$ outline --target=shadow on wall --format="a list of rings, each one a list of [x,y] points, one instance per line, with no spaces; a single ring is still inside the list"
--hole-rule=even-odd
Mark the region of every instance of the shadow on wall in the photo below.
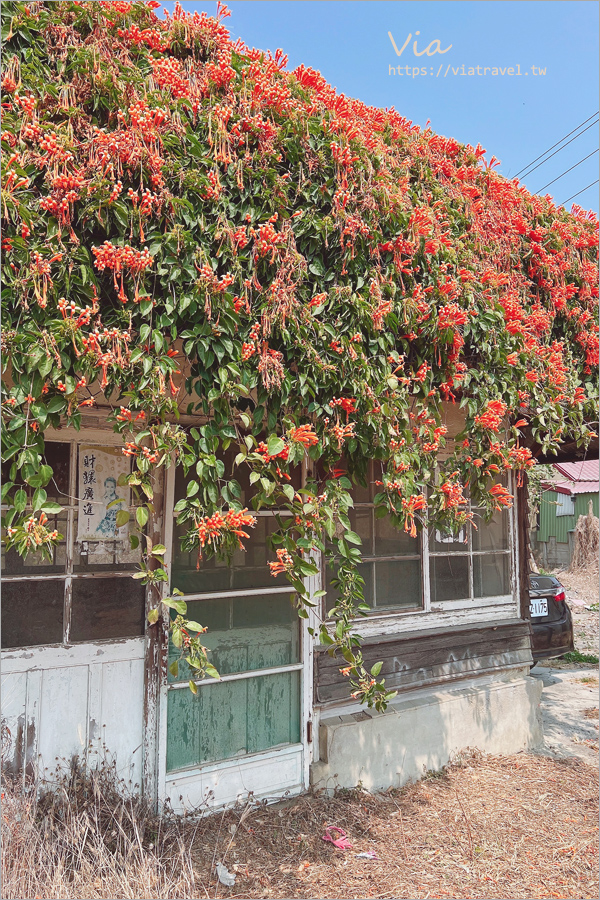
[[[411,780],[420,779],[428,770],[439,771],[457,753],[466,748],[476,748],[484,752],[509,754],[539,746],[543,740],[540,707],[542,685],[528,675],[528,666],[505,674],[504,678],[482,677],[466,681],[459,687],[453,686],[397,699],[384,714],[365,710],[360,712],[323,718],[320,727],[320,761],[313,765],[311,779],[314,787],[332,790],[336,787],[352,788],[360,783],[368,791],[400,786]]]

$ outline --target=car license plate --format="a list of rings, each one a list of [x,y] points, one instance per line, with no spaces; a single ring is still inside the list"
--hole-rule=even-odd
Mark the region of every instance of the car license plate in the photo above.
[[[530,611],[531,617],[537,617],[544,616],[548,614],[548,603],[547,598],[538,598],[530,600]]]

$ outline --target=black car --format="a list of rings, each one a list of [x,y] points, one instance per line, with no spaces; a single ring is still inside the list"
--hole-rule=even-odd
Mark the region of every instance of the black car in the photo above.
[[[573,627],[571,613],[566,600],[565,589],[555,576],[531,574],[529,578],[530,588],[530,609],[532,629],[532,654],[534,661],[545,658],[558,657],[574,649]]]

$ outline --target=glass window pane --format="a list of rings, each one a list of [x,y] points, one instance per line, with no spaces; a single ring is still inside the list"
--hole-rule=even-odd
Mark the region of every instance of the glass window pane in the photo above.
[[[478,529],[472,528],[472,544],[473,550],[503,550],[508,549],[509,545],[508,541],[509,531],[509,513],[505,510],[495,512],[493,517],[489,523],[485,522],[482,515],[482,510],[474,509],[473,514],[474,522]]]
[[[144,613],[145,587],[136,580],[126,577],[119,578],[82,578],[73,580],[71,640],[77,642],[116,638],[134,637],[144,634]]]
[[[419,555],[420,551],[420,541],[418,537],[414,538],[404,531],[402,527],[398,529],[393,525],[389,517],[386,517],[375,520],[375,556],[381,556],[404,555]]]
[[[49,482],[44,488],[49,498],[60,502],[64,505],[74,502],[74,498],[69,498],[70,443],[46,441],[42,461],[53,469],[53,475]],[[10,470],[17,457],[1,464],[1,483],[6,483],[9,479]],[[20,473],[17,472],[17,484],[27,487],[25,483],[20,477]]]
[[[245,549],[236,551],[232,560],[232,584],[234,589],[247,589],[285,585],[287,581],[283,573],[276,577],[272,576],[268,563],[277,559],[275,552],[267,547],[267,539],[280,528],[277,522],[272,516],[258,516],[255,527],[248,529],[250,537],[243,540]]]
[[[372,607],[374,603],[374,589],[373,585],[374,573],[374,563],[362,563],[357,566],[358,574],[363,578],[364,582],[363,588],[364,602],[368,605]],[[331,581],[335,576],[331,568],[327,565],[326,570],[326,583],[325,588],[327,592],[325,599],[325,603],[326,611],[332,607],[339,594],[331,585]]]
[[[366,508],[359,508],[350,510],[349,515],[352,530],[355,531],[362,540],[361,552],[363,556],[369,556],[373,555],[373,509],[370,507]]]
[[[509,554],[487,554],[473,557],[474,594],[476,598],[499,596],[504,596],[510,594],[509,573]]]
[[[300,673],[296,671],[255,677],[238,681],[209,684],[200,687],[195,697],[187,688],[168,692],[167,728],[169,737],[167,744],[167,770],[171,772],[205,763],[234,758],[266,750],[271,747],[300,742]]]
[[[53,561],[48,561],[38,552],[31,552],[24,559],[13,549],[6,551],[2,544],[2,573],[4,576],[58,574],[65,572],[66,556],[67,513],[63,512],[56,516],[49,516],[46,528],[55,529],[63,536],[61,541],[52,549]]]
[[[468,556],[457,556],[455,557],[431,557],[430,562],[430,586],[432,603],[451,600],[468,599],[470,594],[469,588],[468,561]]]
[[[50,466],[53,470],[53,475],[45,489],[49,498],[66,505],[75,503],[75,498],[70,496],[69,485],[70,455],[70,443],[46,442],[44,454],[44,463]]]
[[[379,561],[375,563],[375,574],[376,604],[377,608],[385,607],[404,608],[421,608],[422,602],[421,560],[403,560],[401,561]]]
[[[189,553],[181,550],[181,537],[187,530],[186,525],[176,526],[174,541],[174,556],[172,568],[172,585],[187,594],[245,589],[268,588],[275,586],[285,586],[288,582],[283,572],[274,578],[271,573],[268,563],[277,559],[275,552],[269,549],[266,544],[267,538],[278,529],[277,521],[271,516],[258,516],[255,527],[248,529],[250,537],[244,540],[245,549],[234,552],[230,565],[225,561],[213,557],[199,560],[197,549]]]
[[[211,652],[209,656],[210,661],[222,675],[292,664],[300,662],[300,623],[295,606],[288,593],[254,597],[240,597],[188,602],[187,616],[209,630],[202,637],[202,642]],[[185,662],[180,661],[177,679],[169,674],[169,681],[187,681],[194,675]],[[169,663],[179,658],[179,651],[170,644]]]
[[[360,484],[353,484],[351,493],[355,503],[357,504],[368,503],[372,502],[372,499],[376,491],[374,490],[372,482],[372,472],[370,468],[367,478],[367,484],[365,488]]]
[[[56,580],[3,583],[2,588],[1,621],[2,631],[2,648],[22,647],[46,644],[62,643],[63,637],[63,612],[65,583],[61,578]]]
[[[435,528],[431,533],[430,531],[429,546],[430,553],[464,553],[468,551],[467,534],[466,528],[462,527],[456,534],[445,534]]]

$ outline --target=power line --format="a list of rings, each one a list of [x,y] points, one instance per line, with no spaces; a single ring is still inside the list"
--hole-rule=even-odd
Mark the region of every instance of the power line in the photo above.
[[[517,177],[523,172],[553,149],[564,140],[588,122],[598,114],[599,110],[587,119],[566,135],[536,158],[524,167],[518,172],[516,174],[513,178]]]
[[[534,171],[545,163],[551,158],[558,153],[575,140],[588,130],[598,124],[598,120],[590,125],[565,144],[551,154],[531,169],[525,173],[522,177],[525,178],[529,176]]]
[[[591,187],[592,187],[600,181],[598,178],[597,180],[590,184],[580,191],[570,197],[565,201],[558,205],[564,206],[573,199],[583,193]]]
[[[581,163],[589,158],[599,152],[598,148],[589,154],[577,163],[568,169],[556,178],[551,181],[534,193],[539,194],[546,188],[553,184],[565,175],[581,164]]]

